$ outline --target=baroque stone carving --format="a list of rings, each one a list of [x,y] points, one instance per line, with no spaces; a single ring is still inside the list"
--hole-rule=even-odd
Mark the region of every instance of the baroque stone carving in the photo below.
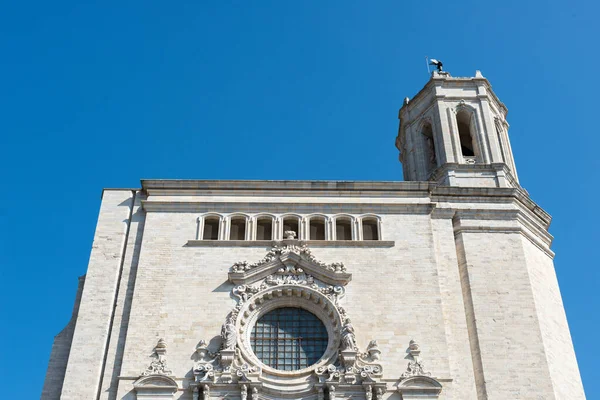
[[[376,340],[371,340],[367,347],[366,353],[362,354],[364,358],[369,358],[374,361],[379,360],[381,352],[379,349],[378,345]]]
[[[349,385],[370,385],[369,394],[376,399],[378,389],[383,393],[386,389],[385,383],[381,382],[382,366],[376,363],[382,353],[373,339],[363,353],[357,347],[354,326],[340,302],[346,291],[344,287],[352,278],[342,263],[324,263],[317,260],[306,246],[287,245],[281,247],[275,246],[257,263],[251,264],[244,262],[233,264],[229,274],[229,281],[236,284],[230,293],[237,302],[226,318],[221,331],[221,345],[215,353],[209,351],[205,342],[201,340],[196,351],[196,361],[193,368],[194,381],[189,387],[201,388],[204,384],[217,391],[237,385],[239,396],[244,399],[257,400],[263,381],[273,382],[273,375],[278,380],[287,377],[291,379],[306,379],[306,393],[317,389],[317,398],[334,399],[337,389],[343,396]],[[303,307],[319,316],[328,327],[328,333],[334,336],[321,360],[313,366],[297,371],[280,371],[261,364],[252,351],[251,343],[247,343],[249,332],[263,309],[271,309],[279,304],[289,304],[291,298],[298,307]],[[310,381],[310,375],[317,377],[317,382],[313,387]],[[269,387],[264,390],[279,390]]]
[[[344,351],[350,350],[353,351],[357,350],[354,329],[349,318],[347,318],[342,329],[342,337],[341,350]]]
[[[407,369],[400,377],[404,378],[419,376],[431,376],[431,373],[425,372],[423,363],[420,359],[420,354],[421,352],[419,344],[414,340],[411,340],[409,344],[409,353],[412,359],[408,364]]]
[[[380,354],[376,341],[372,340],[369,344],[365,352],[360,353],[356,347],[349,349],[341,348],[339,356],[342,365],[338,366],[331,364],[323,367],[317,368],[315,372],[320,383],[360,384],[366,385],[369,384],[381,385],[385,386],[385,383],[379,383],[384,368],[380,365],[373,362],[379,359]],[[351,325],[348,318],[347,322],[342,329],[348,330],[348,324],[351,328]],[[354,335],[352,329],[352,340],[354,340]]]
[[[229,318],[224,325],[223,323],[221,332],[222,344],[222,349],[227,350],[232,350],[235,348],[237,340],[237,335],[235,326]]]
[[[204,340],[201,340],[199,345],[196,350],[197,360],[194,365],[193,372],[196,382],[213,383],[226,383],[251,381],[251,378],[259,372],[259,368],[250,366],[242,361],[239,356],[239,350],[236,348],[231,349],[223,348],[217,353],[213,353],[209,351]]]
[[[294,245],[289,245],[279,246],[275,245],[262,259],[254,263],[249,263],[245,261],[235,263],[231,268],[231,271],[236,273],[248,271],[268,263],[280,256],[287,253],[293,253],[298,255],[310,262],[322,267],[329,271],[340,272],[346,272],[346,268],[343,263],[335,263],[327,264],[316,259],[305,245],[300,246]]]
[[[313,276],[306,273],[302,268],[290,266],[278,268],[275,274],[269,275],[258,285],[237,285],[232,291],[233,296],[238,298],[241,303],[245,302],[251,297],[257,293],[273,286],[284,285],[300,285],[309,287],[322,293],[337,303],[337,299],[343,297],[345,291],[342,285],[319,285]]]
[[[146,369],[141,375],[143,376],[156,375],[171,375],[172,371],[166,367],[166,359],[165,357],[167,349],[166,342],[161,337],[154,349],[153,358],[150,364]]]

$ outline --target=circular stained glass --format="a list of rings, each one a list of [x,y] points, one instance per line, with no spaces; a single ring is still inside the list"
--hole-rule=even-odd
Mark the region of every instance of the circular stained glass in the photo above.
[[[327,348],[328,340],[327,330],[321,320],[311,313],[301,308],[286,307],[272,310],[261,317],[254,326],[251,335],[251,346],[257,357],[266,365],[279,370],[290,371],[302,369],[314,364],[321,358]]]

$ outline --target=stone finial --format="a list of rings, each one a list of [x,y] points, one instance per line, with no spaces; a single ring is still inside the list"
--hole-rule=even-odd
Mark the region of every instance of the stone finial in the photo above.
[[[371,340],[367,348],[367,353],[372,360],[379,360],[381,352],[379,348],[376,340]]]
[[[285,236],[287,240],[293,240],[295,239],[297,235],[295,231],[291,230],[289,230],[284,232],[284,236]]]
[[[409,343],[409,351],[410,355],[414,358],[419,356],[420,354],[421,353],[419,344],[414,340],[411,340]]]
[[[196,347],[196,350],[199,351],[207,348],[207,344],[205,340],[201,339]]]
[[[167,346],[165,340],[162,338],[160,338],[157,343],[154,350],[159,355],[165,355],[167,350]]]
[[[210,352],[208,349],[207,344],[205,340],[200,340],[200,341],[196,347],[196,352],[200,360],[202,360],[206,359],[209,354],[210,356]]]
[[[401,376],[403,378],[418,376],[431,376],[431,373],[425,372],[423,363],[420,359],[420,354],[421,352],[419,344],[414,340],[409,341],[409,347],[408,352],[412,359],[408,364],[407,369]]]

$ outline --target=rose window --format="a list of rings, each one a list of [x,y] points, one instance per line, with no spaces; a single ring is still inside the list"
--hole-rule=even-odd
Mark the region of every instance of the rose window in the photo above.
[[[328,344],[328,334],[323,322],[313,314],[301,308],[286,307],[275,309],[265,314],[258,320],[253,328],[250,339],[252,349],[257,357],[266,365],[279,370],[290,371],[306,368],[316,363],[324,354]]]

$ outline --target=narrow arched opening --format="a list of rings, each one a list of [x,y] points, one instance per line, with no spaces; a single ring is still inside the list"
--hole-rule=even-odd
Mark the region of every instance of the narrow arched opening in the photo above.
[[[465,157],[475,157],[476,153],[474,143],[474,138],[472,130],[472,114],[464,110],[462,110],[457,113],[456,117],[459,135],[459,137],[462,155]]]
[[[246,240],[246,218],[242,217],[235,217],[231,219],[230,230],[230,240]]]
[[[202,239],[205,240],[218,240],[219,236],[219,227],[220,223],[219,218],[215,217],[208,217],[204,219],[204,223]]]
[[[325,240],[325,219],[322,217],[313,217],[310,219],[309,234],[309,240]]]
[[[337,218],[336,221],[336,240],[352,240],[352,226],[350,218]]]
[[[256,240],[272,240],[273,222],[272,218],[268,217],[262,217],[257,220],[256,229]]]
[[[426,161],[428,166],[428,170],[430,171],[437,167],[437,160],[435,143],[432,126],[428,121],[422,125],[421,133],[424,137],[426,146],[425,147]]]
[[[362,232],[363,240],[379,240],[378,221],[374,218],[367,218],[362,220]]]

